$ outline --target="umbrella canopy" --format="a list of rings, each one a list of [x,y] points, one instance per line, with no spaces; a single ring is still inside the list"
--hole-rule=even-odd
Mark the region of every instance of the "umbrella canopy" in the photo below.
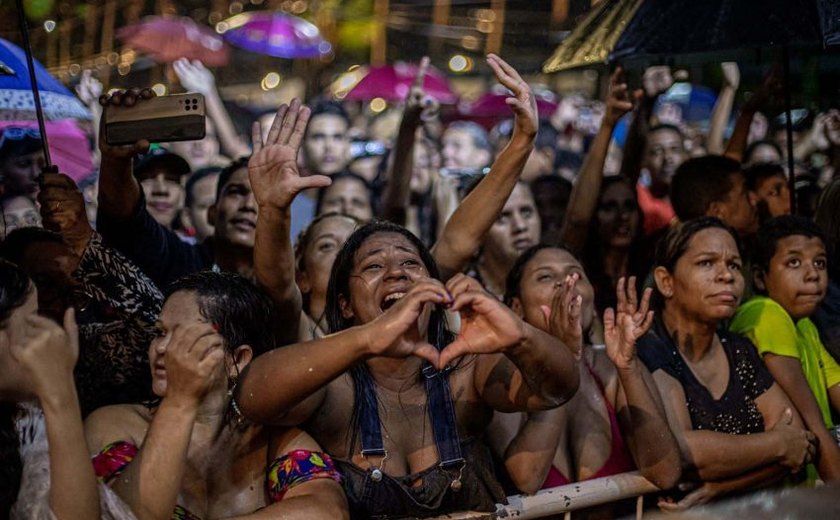
[[[35,120],[35,105],[24,51],[7,40],[0,38],[0,60],[2,64],[0,76],[0,120]],[[37,86],[40,92],[45,117],[50,120],[73,118],[91,120],[91,114],[83,104],[62,84],[48,73],[42,65],[34,61]]]
[[[463,103],[458,106],[459,110],[464,116],[485,117],[512,117],[512,112],[510,106],[504,101],[512,95],[506,88],[498,85],[471,103],[467,104]],[[551,116],[557,108],[558,104],[556,97],[550,91],[546,92],[541,92],[536,88],[534,92],[536,98],[538,113],[541,118],[547,118]]]
[[[347,94],[346,99],[351,100],[368,100],[379,97],[392,102],[401,101],[405,99],[418,73],[418,65],[401,62],[395,64],[375,67],[371,67],[367,75]],[[451,90],[446,76],[430,65],[423,80],[423,88],[427,94],[443,104],[453,104],[457,102],[458,96]]]
[[[831,0],[706,0],[699,2],[692,0],[606,0],[598,5],[556,50],[553,56],[544,64],[543,71],[547,73],[573,68],[632,58],[779,46],[824,45],[840,42],[840,6]]]
[[[95,170],[92,162],[90,144],[87,136],[73,120],[66,119],[58,121],[46,121],[46,127],[50,154],[52,162],[61,172],[65,173],[77,182],[86,177]],[[0,131],[9,128],[29,129],[38,131],[38,125],[36,121],[0,121]]]
[[[317,27],[311,23],[294,16],[277,12],[249,12],[237,15],[221,23],[228,28],[224,33],[224,39],[233,45],[252,52],[282,58],[316,58],[328,53],[332,50],[331,44],[323,39]]]
[[[117,35],[126,45],[149,54],[156,61],[163,63],[170,63],[180,58],[198,60],[209,66],[222,66],[227,64],[229,59],[229,50],[222,38],[209,28],[198,24],[188,17],[150,16],[138,22],[118,29]]]

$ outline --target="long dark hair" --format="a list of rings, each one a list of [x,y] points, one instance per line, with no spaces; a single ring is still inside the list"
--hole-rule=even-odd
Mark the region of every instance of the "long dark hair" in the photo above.
[[[8,518],[12,506],[16,501],[22,473],[22,462],[19,451],[20,443],[15,425],[15,418],[19,411],[16,402],[0,402],[0,518]],[[21,307],[32,290],[32,284],[24,271],[15,265],[0,259],[0,326],[5,327],[7,321],[16,308]]]
[[[353,326],[353,320],[345,318],[341,311],[340,298],[350,299],[349,282],[354,265],[355,255],[367,239],[378,233],[396,233],[405,237],[415,246],[423,263],[431,278],[440,279],[438,267],[428,248],[413,234],[403,227],[389,222],[376,221],[367,224],[356,230],[348,239],[336,257],[334,262],[328,287],[325,313],[330,332],[337,332]],[[352,453],[358,437],[361,406],[371,410],[376,410],[378,406],[375,384],[367,367],[363,362],[351,369],[351,374],[354,384],[354,405],[351,421],[351,434],[348,447],[348,454]],[[428,342],[440,351],[453,340],[454,336],[448,329],[445,313],[442,309],[436,306],[431,314],[427,334]],[[419,371],[417,381],[422,377]]]

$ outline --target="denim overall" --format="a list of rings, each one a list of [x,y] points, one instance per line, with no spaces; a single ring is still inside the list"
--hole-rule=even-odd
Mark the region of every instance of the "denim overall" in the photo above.
[[[363,470],[348,461],[335,460],[337,467],[344,477],[344,484],[353,518],[375,518],[379,519],[428,517],[458,511],[496,511],[496,503],[505,502],[505,494],[494,476],[489,452],[484,445],[473,439],[461,442],[458,435],[454,406],[451,399],[448,378],[451,368],[439,372],[426,363],[422,370],[428,402],[428,409],[440,463],[417,473],[400,477],[389,476],[379,468],[373,467]],[[357,403],[363,456],[379,456],[388,458],[383,443],[374,381],[365,369],[353,369],[354,384],[359,385],[363,399]]]

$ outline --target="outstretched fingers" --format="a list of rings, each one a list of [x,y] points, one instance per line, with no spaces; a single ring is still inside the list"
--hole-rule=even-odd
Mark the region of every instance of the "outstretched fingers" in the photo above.
[[[282,145],[288,143],[296,124],[299,114],[301,104],[299,98],[294,98],[291,103],[280,126],[280,131],[277,138],[277,142]]]
[[[286,114],[290,107],[284,103],[278,109],[263,146],[269,146],[277,141],[281,128],[282,123],[285,119]]]
[[[297,119],[294,125],[293,130],[288,140],[289,146],[293,147],[294,149],[299,150],[305,135],[307,125],[311,115],[311,109],[307,106],[302,106],[298,113]]]
[[[423,89],[424,79],[426,74],[430,63],[430,58],[427,56],[423,56],[418,67],[418,71],[413,83],[411,87],[418,89]]]
[[[262,137],[261,125],[258,121],[252,122],[251,134],[253,154],[257,154],[261,150],[263,146]]]

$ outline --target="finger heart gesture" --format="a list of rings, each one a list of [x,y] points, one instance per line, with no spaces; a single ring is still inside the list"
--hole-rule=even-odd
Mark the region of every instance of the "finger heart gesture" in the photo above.
[[[618,369],[631,369],[636,360],[636,341],[647,332],[652,324],[654,313],[649,309],[652,290],[648,287],[645,291],[640,305],[638,302],[636,288],[636,277],[630,277],[628,281],[623,277],[618,280],[616,291],[618,304],[616,310],[607,309],[604,314],[604,338],[608,356]]]

